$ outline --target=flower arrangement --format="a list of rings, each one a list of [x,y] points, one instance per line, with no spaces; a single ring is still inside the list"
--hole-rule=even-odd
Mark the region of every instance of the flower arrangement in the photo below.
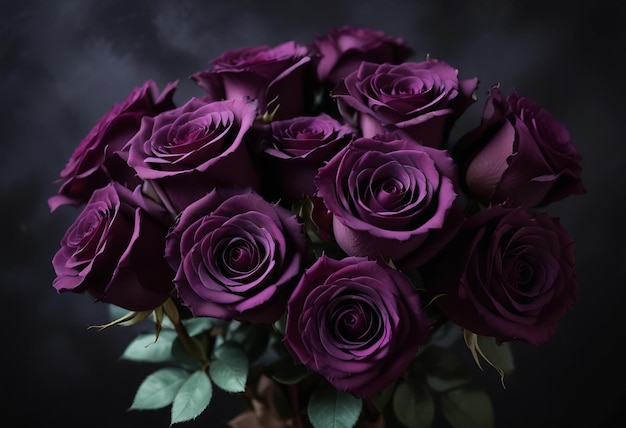
[[[138,335],[121,356],[131,361],[168,363],[139,384],[131,409],[155,409],[171,406],[171,424],[193,420],[209,407],[214,387],[245,398],[251,409],[230,421],[230,427],[424,427],[432,424],[437,405],[451,426],[462,427],[466,416],[483,426],[494,425],[490,398],[473,383],[472,375],[450,344],[462,337],[477,365],[490,364],[502,378],[513,370],[510,341],[541,345],[553,336],[559,321],[577,299],[573,241],[561,224],[544,210],[549,204],[585,192],[581,177],[581,156],[571,143],[567,129],[528,97],[503,94],[497,84],[488,89],[481,121],[453,142],[450,134],[460,116],[477,100],[478,78],[460,77],[457,69],[439,58],[412,59],[414,52],[404,41],[375,30],[348,26],[334,29],[305,45],[294,42],[229,50],[211,61],[208,68],[190,75],[201,93],[179,105],[174,104],[175,80],[160,91],[150,79],[104,115],[76,149],[60,174],[58,194],[48,199],[51,211],[65,205],[82,208],[74,223],[68,228],[52,261],[56,275],[52,285],[60,292],[87,293],[111,307],[114,320],[97,328],[154,321],[154,329]]]

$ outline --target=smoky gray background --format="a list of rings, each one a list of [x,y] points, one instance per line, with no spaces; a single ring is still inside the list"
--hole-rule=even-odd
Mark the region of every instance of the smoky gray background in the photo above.
[[[507,379],[503,390],[494,371],[476,369],[477,379],[490,391],[495,407],[497,427],[623,427],[626,377],[623,353],[625,300],[624,167],[624,43],[625,2],[617,1],[452,0],[356,1],[319,0],[314,2],[282,1],[80,1],[1,1],[0,28],[0,226],[0,312],[2,368],[2,417],[17,427],[169,427],[169,410],[127,412],[140,381],[158,367],[118,359],[136,332],[149,327],[113,328],[98,332],[86,327],[108,321],[106,309],[86,296],[56,293],[51,284],[54,277],[51,260],[66,229],[79,212],[66,206],[51,215],[45,201],[58,190],[53,182],[78,143],[104,113],[147,79],[154,79],[161,89],[170,80],[181,79],[175,98],[177,105],[202,92],[187,78],[191,73],[207,67],[207,62],[227,49],[265,44],[274,45],[290,40],[305,43],[333,28],[346,24],[381,29],[389,35],[403,38],[416,51],[415,58],[438,57],[459,68],[461,78],[480,77],[479,99],[458,124],[465,129],[477,123],[489,86],[499,83],[506,95],[513,90],[538,102],[569,128],[574,143],[583,155],[584,180],[588,193],[548,207],[549,212],[559,217],[576,242],[579,300],[561,322],[554,338],[540,348],[515,342],[516,373]],[[208,411],[187,426],[220,427],[238,411],[233,401],[217,391]]]

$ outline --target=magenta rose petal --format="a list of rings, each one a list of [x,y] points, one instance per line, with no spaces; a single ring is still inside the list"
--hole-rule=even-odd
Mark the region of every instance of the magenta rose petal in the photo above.
[[[177,214],[194,201],[219,186],[235,186],[259,189],[260,179],[248,149],[246,139],[257,114],[256,103],[243,99],[208,102],[193,98],[180,107],[143,121],[140,131],[128,142],[124,150],[128,152],[128,164],[134,168],[141,179],[150,181],[159,197]]]
[[[493,87],[485,104],[481,124],[464,135],[454,148],[454,156],[461,168],[462,186],[466,188],[469,194],[483,204],[503,204],[509,206],[541,207],[573,195],[580,195],[586,192],[581,179],[581,156],[572,144],[568,131],[545,110],[529,99],[513,93],[505,100],[498,87]]]
[[[117,104],[102,117],[75,149],[57,181],[62,183],[58,194],[49,199],[49,206],[52,212],[62,205],[84,205],[94,190],[105,186],[112,182],[117,182],[129,188],[133,188],[139,184],[134,172],[126,163],[126,157],[121,152],[124,146],[139,129],[143,117],[151,117],[175,107],[172,98],[178,82],[170,82],[160,94],[154,81],[148,80],[143,86],[134,89],[123,102]]]
[[[320,168],[316,181],[318,193],[333,216],[333,232],[338,245],[349,255],[392,260],[396,266],[408,269],[418,267],[436,254],[461,226],[462,210],[457,196],[456,171],[454,163],[445,151],[424,146],[409,140],[397,139],[394,135],[386,138],[375,139],[361,138],[354,141],[331,159],[324,167]],[[385,201],[396,200],[393,204],[380,205],[382,194],[387,194]]]
[[[371,137],[388,132],[399,132],[425,145],[438,148],[442,147],[454,123],[474,101],[473,94],[478,84],[477,79],[458,80],[458,71],[445,62],[437,60],[429,60],[421,62],[406,62],[396,65],[387,63],[381,64],[362,62],[358,69],[339,82],[332,92],[332,96],[337,101],[339,110],[348,122],[356,121],[355,125],[359,126],[364,137]]]
[[[509,208],[496,206],[480,211],[469,218],[458,235],[439,256],[423,269],[426,285],[435,293],[444,293],[436,302],[446,317],[464,328],[478,334],[494,337],[500,341],[523,340],[535,345],[545,343],[554,333],[558,321],[576,300],[577,285],[573,260],[573,245],[559,222],[544,213],[534,214],[521,207]]]
[[[267,323],[276,321],[284,311],[284,306],[302,268],[306,244],[301,226],[291,211],[268,202],[252,190],[216,189],[188,206],[182,213],[177,224],[168,234],[165,257],[177,274],[174,282],[182,302],[191,309],[194,316],[205,316],[224,319]]]
[[[130,310],[149,310],[161,305],[168,297],[173,288],[173,272],[162,256],[168,227],[152,217],[144,207],[155,204],[146,200],[137,204],[137,195],[120,185],[113,183],[95,191],[72,226],[68,229],[61,242],[61,247],[52,260],[56,275],[53,285],[59,291],[88,292],[100,301],[111,303]]]
[[[419,294],[404,275],[379,262],[355,257],[335,260],[322,256],[304,274],[288,302],[286,331],[283,341],[296,360],[322,375],[337,389],[350,392],[358,397],[367,397],[381,390],[399,377],[426,341],[430,330],[430,324],[421,306]]]

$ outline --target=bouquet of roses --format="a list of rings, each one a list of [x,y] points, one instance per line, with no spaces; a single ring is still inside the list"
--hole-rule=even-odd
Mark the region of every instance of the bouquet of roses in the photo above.
[[[103,116],[75,150],[59,177],[59,193],[48,200],[51,211],[68,204],[82,209],[63,237],[53,261],[56,277],[52,285],[60,292],[90,293],[97,301],[110,304],[115,317],[99,328],[154,320],[154,329],[138,335],[122,355],[127,360],[165,363],[139,386],[130,409],[154,409],[171,406],[171,424],[193,420],[209,406],[214,386],[245,398],[251,409],[229,422],[232,427],[329,427],[430,426],[438,405],[451,426],[462,427],[469,417],[478,425],[493,426],[492,404],[450,345],[462,337],[477,364],[488,363],[503,377],[513,369],[510,341],[543,344],[554,335],[557,324],[576,299],[574,246],[565,229],[543,210],[549,204],[583,192],[580,159],[565,127],[530,99],[512,93],[505,97],[497,85],[489,88],[481,121],[453,142],[450,134],[459,117],[477,100],[478,78],[460,78],[458,70],[439,58],[410,59],[415,52],[402,41],[375,30],[347,26],[334,29],[304,45],[292,41],[276,46],[256,46],[226,51],[190,77],[199,86],[199,95],[177,105],[173,102],[176,80],[161,91],[149,80]]]

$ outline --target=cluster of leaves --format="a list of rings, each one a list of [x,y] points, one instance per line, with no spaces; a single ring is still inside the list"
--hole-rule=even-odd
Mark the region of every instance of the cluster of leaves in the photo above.
[[[121,357],[125,360],[146,363],[161,363],[159,368],[145,378],[137,390],[130,410],[153,410],[171,406],[171,425],[193,420],[206,410],[211,401],[215,387],[232,394],[265,403],[273,419],[285,421],[294,417],[314,428],[352,428],[363,417],[393,419],[406,428],[430,427],[434,421],[437,409],[453,428],[494,426],[493,409],[489,396],[474,380],[469,365],[449,346],[461,337],[457,326],[449,325],[422,350],[399,380],[370,399],[363,400],[333,388],[320,376],[295,362],[281,342],[284,331],[284,318],[271,326],[205,318],[173,319],[155,316],[157,330],[139,334],[126,348]],[[492,338],[475,337],[474,349],[504,376],[513,372],[512,354],[508,344],[497,345]],[[276,386],[268,396],[259,396],[258,385],[264,375]],[[112,305],[112,314],[120,310]],[[175,324],[180,321],[184,333]],[[130,319],[126,316],[117,319]]]

